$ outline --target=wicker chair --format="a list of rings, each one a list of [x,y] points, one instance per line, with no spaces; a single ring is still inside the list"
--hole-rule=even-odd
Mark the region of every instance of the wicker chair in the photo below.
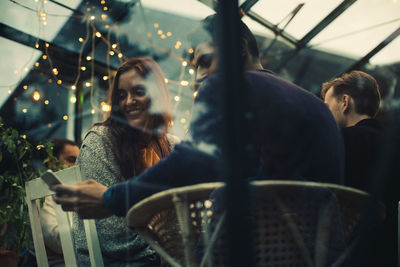
[[[361,191],[337,185],[308,182],[286,181],[258,181],[251,183],[250,192],[249,223],[256,266],[326,266],[339,265],[345,258],[349,245],[354,237],[354,231],[365,203],[369,195]],[[225,249],[229,239],[225,231],[225,210],[223,206],[224,183],[208,183],[172,189],[155,194],[132,207],[126,217],[127,226],[144,237],[170,266],[230,266]],[[380,203],[379,213],[375,217],[378,222],[384,219],[385,208]]]

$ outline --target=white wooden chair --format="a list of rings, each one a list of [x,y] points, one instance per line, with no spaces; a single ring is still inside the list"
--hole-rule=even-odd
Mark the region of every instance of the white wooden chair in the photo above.
[[[39,216],[40,199],[48,196],[54,194],[54,192],[50,190],[47,184],[40,178],[33,179],[25,184],[26,196],[32,232],[37,263],[39,267],[49,267],[48,263]],[[63,211],[60,205],[55,205],[56,216],[64,258],[65,266],[77,266],[77,262],[75,252],[69,220],[67,213]],[[91,266],[102,267],[104,266],[96,228],[94,220],[84,220],[84,224],[90,258]],[[56,174],[64,184],[70,185],[74,185],[82,181],[80,166],[75,166],[56,172]]]

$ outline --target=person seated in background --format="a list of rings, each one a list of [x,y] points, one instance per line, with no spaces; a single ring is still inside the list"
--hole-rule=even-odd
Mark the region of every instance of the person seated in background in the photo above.
[[[39,214],[41,226],[42,226],[43,237],[47,251],[47,255],[50,266],[64,266],[64,261],[59,232],[58,225],[54,208],[55,203],[52,196],[47,196],[45,200]],[[75,162],[78,156],[79,150],[78,145],[74,142],[67,139],[59,138],[55,138],[50,141],[53,143],[53,155],[59,161],[55,164],[59,164],[68,167],[75,165]]]
[[[400,158],[398,147],[400,143],[396,130],[386,128],[383,123],[374,118],[379,109],[381,98],[379,85],[371,75],[361,71],[351,71],[322,84],[321,96],[331,111],[342,131],[345,148],[345,174],[344,185],[367,191],[376,199],[382,200],[386,207],[386,218],[383,223],[372,229],[373,225],[364,225],[363,232],[364,236],[360,239],[351,261],[348,266],[397,266],[396,262],[397,249],[396,251],[397,205],[399,198],[398,188],[399,182],[398,178],[399,172],[398,167]],[[373,215],[373,208],[369,207],[369,213]],[[363,221],[368,223],[368,218]]]
[[[382,123],[374,118],[378,111],[381,99],[379,86],[374,78],[370,75],[361,71],[352,71],[347,73],[322,84],[321,96],[331,111],[338,125],[342,131],[345,148],[345,175],[344,184],[356,188],[371,192],[371,177],[375,163],[379,154],[380,144],[383,127]]]
[[[276,179],[303,179],[341,184],[343,176],[343,144],[339,130],[328,108],[320,99],[303,89],[282,79],[271,73],[262,69],[259,59],[259,51],[255,37],[244,23],[240,22],[239,30],[243,52],[241,53],[245,78],[251,90],[250,94],[251,108],[255,119],[248,127],[253,136],[249,137],[249,143],[256,149],[251,156],[255,159],[244,166],[247,177],[261,176]],[[202,66],[207,69],[203,84],[195,101],[194,112],[190,129],[192,139],[175,146],[174,150],[157,164],[134,178],[112,186],[105,186],[91,179],[75,186],[58,185],[53,188],[57,193],[56,202],[62,205],[64,210],[75,211],[83,218],[104,218],[112,215],[125,216],[130,207],[139,201],[155,193],[170,188],[219,180],[222,166],[220,158],[223,118],[220,111],[223,96],[216,64],[218,55],[214,41],[216,24],[214,16],[210,16],[202,22],[199,35],[206,33],[203,43],[211,49],[211,62],[206,67],[197,62],[198,72]],[[201,49],[199,45],[196,50],[196,56],[201,57]],[[99,174],[93,173],[91,177],[96,178]],[[65,193],[68,197],[61,196]]]
[[[125,182],[130,178],[135,180],[135,176],[139,175],[169,154],[177,140],[167,133],[171,120],[169,93],[163,74],[157,63],[149,58],[131,58],[122,64],[117,70],[114,81],[109,90],[108,102],[111,106],[111,112],[105,121],[93,125],[85,135],[77,161],[80,166],[83,179],[93,178],[98,182],[108,187]],[[127,228],[124,219],[116,216],[96,221],[96,227],[105,266],[159,266],[159,259],[157,255],[141,237]],[[83,221],[74,216],[73,236],[80,266],[90,266],[90,261],[84,231]]]

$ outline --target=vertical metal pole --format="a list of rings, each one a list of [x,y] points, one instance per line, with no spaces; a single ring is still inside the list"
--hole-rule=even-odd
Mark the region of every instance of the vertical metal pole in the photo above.
[[[75,119],[74,117],[75,125],[74,130],[75,142],[79,145],[81,144],[82,124],[82,120],[83,116],[82,111],[83,113],[84,94],[83,89],[83,84],[79,83],[76,89],[76,95],[75,114]]]
[[[226,184],[227,227],[228,235],[229,266],[252,266],[252,252],[250,240],[250,229],[246,222],[247,217],[245,212],[248,210],[247,199],[247,190],[245,181],[244,154],[244,144],[245,140],[244,127],[244,117],[246,93],[243,77],[243,71],[242,52],[239,31],[239,14],[237,1],[229,0],[222,0],[218,2],[217,11],[217,23],[218,21],[217,35],[219,62],[219,73],[222,75],[224,112],[224,143],[223,147],[224,155],[224,171],[223,173]]]
[[[68,92],[67,105],[67,114],[69,118],[67,122],[66,133],[66,138],[70,140],[74,140],[74,133],[75,115],[75,105],[70,101],[71,97],[76,96],[74,91],[70,91]]]

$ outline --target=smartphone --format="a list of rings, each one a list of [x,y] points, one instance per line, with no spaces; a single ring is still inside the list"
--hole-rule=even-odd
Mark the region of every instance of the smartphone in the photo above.
[[[54,185],[61,184],[62,184],[61,180],[58,178],[52,170],[47,170],[41,177],[47,184],[49,187]]]

